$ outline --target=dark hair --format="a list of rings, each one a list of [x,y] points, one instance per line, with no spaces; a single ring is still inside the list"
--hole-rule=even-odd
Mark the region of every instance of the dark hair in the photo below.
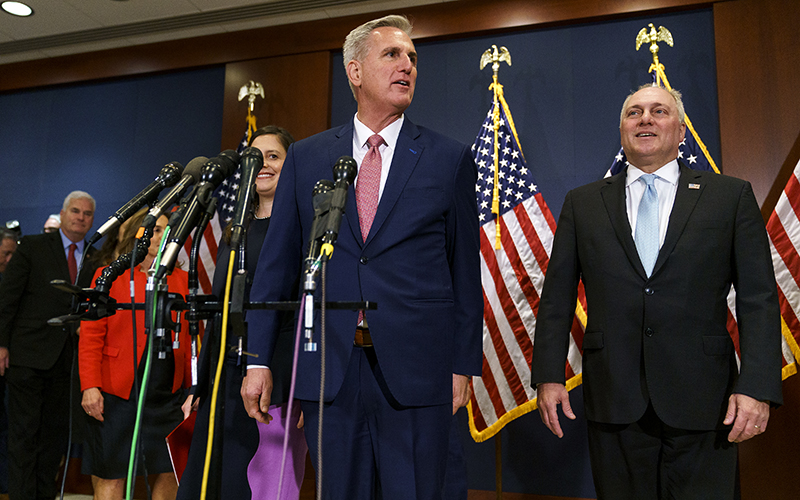
[[[281,127],[273,125],[267,125],[256,130],[250,138],[248,146],[252,146],[253,141],[258,137],[262,135],[267,135],[269,134],[276,135],[279,141],[286,151],[289,147],[295,141],[292,135],[285,129]]]

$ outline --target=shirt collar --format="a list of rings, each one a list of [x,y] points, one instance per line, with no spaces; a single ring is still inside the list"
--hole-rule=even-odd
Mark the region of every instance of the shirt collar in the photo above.
[[[84,240],[80,240],[79,242],[74,242],[69,239],[60,228],[59,233],[62,241],[62,245],[64,249],[68,249],[71,244],[76,243],[78,251],[82,252],[85,244]]]
[[[404,113],[401,117],[390,124],[380,131],[378,133],[383,139],[389,148],[394,150],[399,136],[400,131],[404,122]],[[356,144],[363,148],[367,144],[367,140],[375,133],[360,121],[356,113],[354,117],[354,131]]]
[[[678,181],[680,174],[679,164],[676,158],[658,169],[654,173],[661,179],[671,184],[676,185]],[[627,170],[626,187],[637,181],[645,173],[630,163]]]

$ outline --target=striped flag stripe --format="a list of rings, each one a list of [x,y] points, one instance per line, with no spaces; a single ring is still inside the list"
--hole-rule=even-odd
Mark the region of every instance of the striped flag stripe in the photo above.
[[[525,390],[520,379],[519,374],[524,372],[527,367],[524,363],[521,367],[515,366],[515,359],[510,355],[507,344],[519,346],[520,335],[524,335],[525,329],[518,313],[513,299],[509,293],[498,265],[493,248],[484,231],[481,231],[481,254],[495,285],[495,290],[502,313],[497,315],[492,312],[492,318],[485,318],[486,324],[490,326],[493,347],[498,356],[504,374],[515,401],[519,404],[526,401]],[[507,329],[499,329],[496,322],[497,318],[505,318],[514,337],[510,338],[503,334]],[[495,326],[491,327],[490,320]]]

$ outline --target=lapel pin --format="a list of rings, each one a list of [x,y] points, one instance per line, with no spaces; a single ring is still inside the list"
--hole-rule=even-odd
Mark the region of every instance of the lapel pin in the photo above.
[[[700,184],[693,183],[689,183],[688,186],[689,189],[693,189],[697,190],[700,189]]]

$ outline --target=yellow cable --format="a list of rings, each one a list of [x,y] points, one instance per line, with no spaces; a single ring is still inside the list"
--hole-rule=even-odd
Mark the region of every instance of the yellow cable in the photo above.
[[[203,471],[203,477],[201,487],[201,500],[206,500],[208,481],[213,444],[215,423],[215,412],[220,380],[225,358],[227,343],[227,332],[231,284],[236,251],[231,248],[229,260],[224,297],[219,356],[215,376],[210,405],[207,445]],[[206,348],[211,347],[207,344]]]

